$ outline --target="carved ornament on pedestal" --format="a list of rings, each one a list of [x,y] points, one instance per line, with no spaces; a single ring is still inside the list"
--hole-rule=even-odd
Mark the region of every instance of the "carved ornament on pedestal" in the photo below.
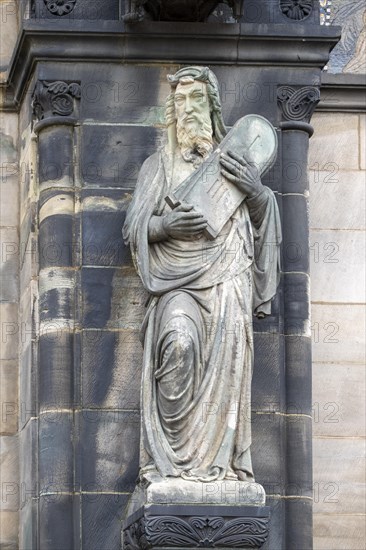
[[[146,510],[144,514],[128,525],[124,531],[124,550],[147,550],[157,548],[251,548],[256,549],[261,548],[268,538],[269,519],[268,513],[261,517],[251,517],[250,513],[245,516],[245,509],[240,517],[199,515],[160,515]]]

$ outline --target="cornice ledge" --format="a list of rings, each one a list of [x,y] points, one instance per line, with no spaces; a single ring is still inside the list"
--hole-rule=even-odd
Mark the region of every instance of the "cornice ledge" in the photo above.
[[[315,67],[320,69],[328,62],[329,53],[340,37],[340,28],[301,24],[297,25],[269,24],[213,24],[191,23],[145,22],[130,26],[120,21],[97,21],[90,22],[80,21],[26,20],[19,37],[9,68],[7,82],[0,86],[3,97],[1,110],[16,111],[19,107],[26,89],[27,83],[38,61],[98,61],[128,63],[139,62],[157,63],[220,64],[250,65],[255,64],[300,67]],[[171,48],[166,49],[166,40],[172,38]]]
[[[355,74],[347,73],[331,74],[323,71],[321,82],[321,98],[316,110],[318,112],[366,112],[366,74]]]

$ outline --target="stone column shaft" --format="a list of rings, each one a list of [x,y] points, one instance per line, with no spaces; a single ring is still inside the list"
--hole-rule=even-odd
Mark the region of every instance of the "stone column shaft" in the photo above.
[[[311,87],[296,89],[286,86],[278,88],[278,98],[284,120],[281,124],[282,134],[282,200],[284,296],[284,321],[286,376],[286,402],[287,406],[286,441],[286,547],[311,550],[313,546],[312,527],[312,428],[311,355],[310,304],[309,238],[308,202],[309,192],[307,170],[309,138],[314,131],[308,122],[320,96],[318,89]]]
[[[78,84],[57,81],[53,83],[38,82],[34,102],[34,112],[42,119],[35,125],[34,130],[38,137],[38,172],[39,192],[38,227],[39,267],[39,313],[40,333],[39,337],[38,384],[39,428],[38,442],[39,522],[38,545],[43,549],[78,548],[78,525],[74,521],[78,500],[74,493],[78,491],[75,476],[75,427],[76,409],[79,402],[78,363],[78,336],[76,332],[78,296],[78,251],[74,244],[78,242],[77,191],[75,186],[74,153],[76,117],[72,117]],[[52,106],[52,115],[47,108]]]

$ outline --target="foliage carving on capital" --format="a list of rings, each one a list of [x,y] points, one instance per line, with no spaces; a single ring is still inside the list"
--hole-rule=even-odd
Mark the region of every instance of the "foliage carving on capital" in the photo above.
[[[51,82],[45,81],[38,81],[33,96],[33,112],[35,117],[38,121],[55,116],[70,116],[74,114],[75,108],[75,100],[81,98],[81,89],[80,84],[76,82],[68,83],[61,81],[55,81]]]
[[[58,16],[63,16],[68,14],[72,12],[76,4],[76,0],[44,0],[46,7],[51,14]]]
[[[280,0],[280,7],[283,14],[290,19],[298,21],[302,20],[308,17],[312,13],[314,1],[312,0]]]
[[[306,122],[309,123],[312,115],[320,99],[320,93],[319,88],[312,86],[307,86],[299,88],[295,88],[290,86],[282,86],[278,88],[277,95],[278,104],[282,112],[284,119],[288,121]]]

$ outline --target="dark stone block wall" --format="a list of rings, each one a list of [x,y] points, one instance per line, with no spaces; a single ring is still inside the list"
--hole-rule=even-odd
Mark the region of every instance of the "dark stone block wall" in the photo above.
[[[137,478],[139,445],[139,398],[142,357],[139,329],[144,313],[146,294],[134,270],[129,250],[123,243],[121,233],[125,215],[142,162],[164,142],[163,118],[165,98],[169,91],[166,76],[177,69],[177,65],[132,66],[117,64],[88,63],[73,65],[40,63],[36,79],[43,81],[80,81],[79,117],[74,126],[50,125],[40,130],[38,136],[40,197],[39,250],[40,288],[39,303],[40,322],[57,328],[39,336],[38,359],[38,452],[36,448],[37,435],[33,434],[34,457],[38,454],[39,496],[39,543],[42,548],[63,549],[83,547],[89,550],[117,549],[124,510]],[[302,356],[303,345],[310,349],[310,338],[297,335],[308,317],[308,298],[302,280],[309,268],[305,250],[295,262],[285,255],[283,261],[284,274],[271,316],[262,321],[255,320],[255,361],[252,410],[254,467],[257,481],[265,486],[272,512],[270,536],[265,549],[286,548],[287,516],[295,523],[302,517],[311,489],[311,482],[302,452],[303,446],[310,444],[308,404],[301,401],[304,379],[301,360],[297,364],[296,351]],[[258,113],[268,117],[279,130],[280,116],[275,98],[276,82],[289,79],[287,70],[216,66],[214,70],[221,84],[224,117],[229,126],[246,113]],[[296,187],[296,196],[287,194],[283,186],[283,163],[280,155],[275,167],[265,181],[276,193],[283,216],[285,242],[303,243],[301,232],[307,225],[304,190]],[[300,397],[292,404],[287,403],[285,370],[293,372],[291,393]],[[291,75],[292,84],[305,85],[312,77],[311,70]],[[72,203],[71,211],[51,211],[61,200]],[[287,354],[285,341],[292,332],[296,334],[291,356]],[[298,475],[293,478],[288,473],[288,462],[293,462]],[[288,449],[287,440],[300,441],[301,446]],[[311,531],[308,523],[303,535],[306,542]],[[289,493],[295,498],[291,502],[283,500]]]

